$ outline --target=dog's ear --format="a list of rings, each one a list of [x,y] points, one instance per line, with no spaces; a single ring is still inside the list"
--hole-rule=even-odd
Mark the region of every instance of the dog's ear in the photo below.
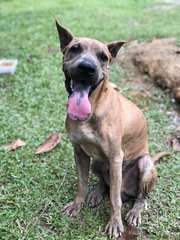
[[[72,41],[74,37],[73,36],[71,33],[60,25],[59,24],[56,20],[55,20],[58,33],[60,42],[60,46],[62,53],[64,49],[71,41]]]
[[[108,44],[107,45],[108,49],[111,54],[112,58],[115,58],[118,52],[121,47],[125,42],[123,41],[115,41],[117,42],[112,42]]]

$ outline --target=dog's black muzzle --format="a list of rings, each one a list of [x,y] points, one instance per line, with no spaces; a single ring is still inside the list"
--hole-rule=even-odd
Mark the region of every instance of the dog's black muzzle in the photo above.
[[[69,72],[70,78],[74,80],[73,81],[81,83],[87,85],[94,85],[99,81],[99,77],[98,68],[94,61],[90,59],[84,58],[77,61],[72,65],[72,66]]]

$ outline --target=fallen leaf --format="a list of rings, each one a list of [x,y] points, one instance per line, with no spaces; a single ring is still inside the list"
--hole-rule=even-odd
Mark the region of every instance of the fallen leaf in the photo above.
[[[59,144],[61,140],[61,136],[60,133],[56,133],[54,134],[53,134],[39,147],[38,148],[36,151],[36,154],[40,154],[51,151],[53,149]]]
[[[126,226],[124,230],[124,232],[122,236],[123,237],[119,237],[118,240],[136,240],[139,234],[138,233],[137,228],[130,226]]]
[[[15,221],[21,233],[23,233],[25,229],[25,225],[23,221],[21,221],[18,219]]]
[[[172,148],[177,151],[180,151],[180,138],[174,138],[176,137],[172,138],[170,141],[170,144],[171,148]]]
[[[29,62],[32,62],[33,58],[33,57],[34,56],[31,55],[27,56],[26,60]]]
[[[47,47],[47,52],[53,55],[59,52],[59,49],[58,48],[50,47],[48,49]]]
[[[151,94],[147,92],[135,91],[134,91],[129,94],[133,97],[142,98],[152,98]]]
[[[10,87],[8,84],[4,83],[0,83],[0,88],[5,89],[9,89]]]
[[[180,126],[178,126],[174,132],[173,136],[165,136],[164,140],[165,142],[168,146],[170,148],[174,149],[176,151],[180,151]],[[179,120],[178,118],[177,120]]]
[[[44,163],[46,163],[50,162],[50,159],[46,156],[44,160]]]
[[[16,204],[15,201],[11,200],[6,200],[6,204],[10,204],[15,205]]]
[[[116,91],[120,92],[121,90],[119,86],[114,83],[110,82],[110,84]]]
[[[20,147],[23,146],[27,145],[26,144],[25,142],[19,139],[16,140],[11,143],[11,144],[4,147],[5,150],[15,150]]]
[[[150,107],[144,107],[143,110],[146,111],[150,111]]]

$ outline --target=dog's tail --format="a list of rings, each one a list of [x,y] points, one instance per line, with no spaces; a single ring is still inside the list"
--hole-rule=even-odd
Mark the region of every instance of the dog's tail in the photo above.
[[[161,158],[165,156],[171,155],[173,153],[167,152],[160,152],[158,153],[151,158],[153,162],[155,162],[159,160]]]

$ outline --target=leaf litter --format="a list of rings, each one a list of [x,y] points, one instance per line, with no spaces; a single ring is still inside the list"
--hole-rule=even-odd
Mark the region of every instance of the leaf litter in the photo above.
[[[38,154],[40,154],[51,151],[53,149],[58,145],[60,144],[61,140],[61,134],[59,133],[55,133],[51,135],[50,136],[43,144],[38,147],[35,153]]]
[[[124,230],[124,232],[122,236],[117,239],[120,240],[133,240],[137,239],[138,235],[139,235],[137,229],[137,228],[130,226],[126,226]]]
[[[16,149],[26,145],[27,144],[23,141],[19,139],[18,139],[14,141],[13,142],[6,146],[4,146],[4,150],[8,150],[11,151],[16,150]]]

